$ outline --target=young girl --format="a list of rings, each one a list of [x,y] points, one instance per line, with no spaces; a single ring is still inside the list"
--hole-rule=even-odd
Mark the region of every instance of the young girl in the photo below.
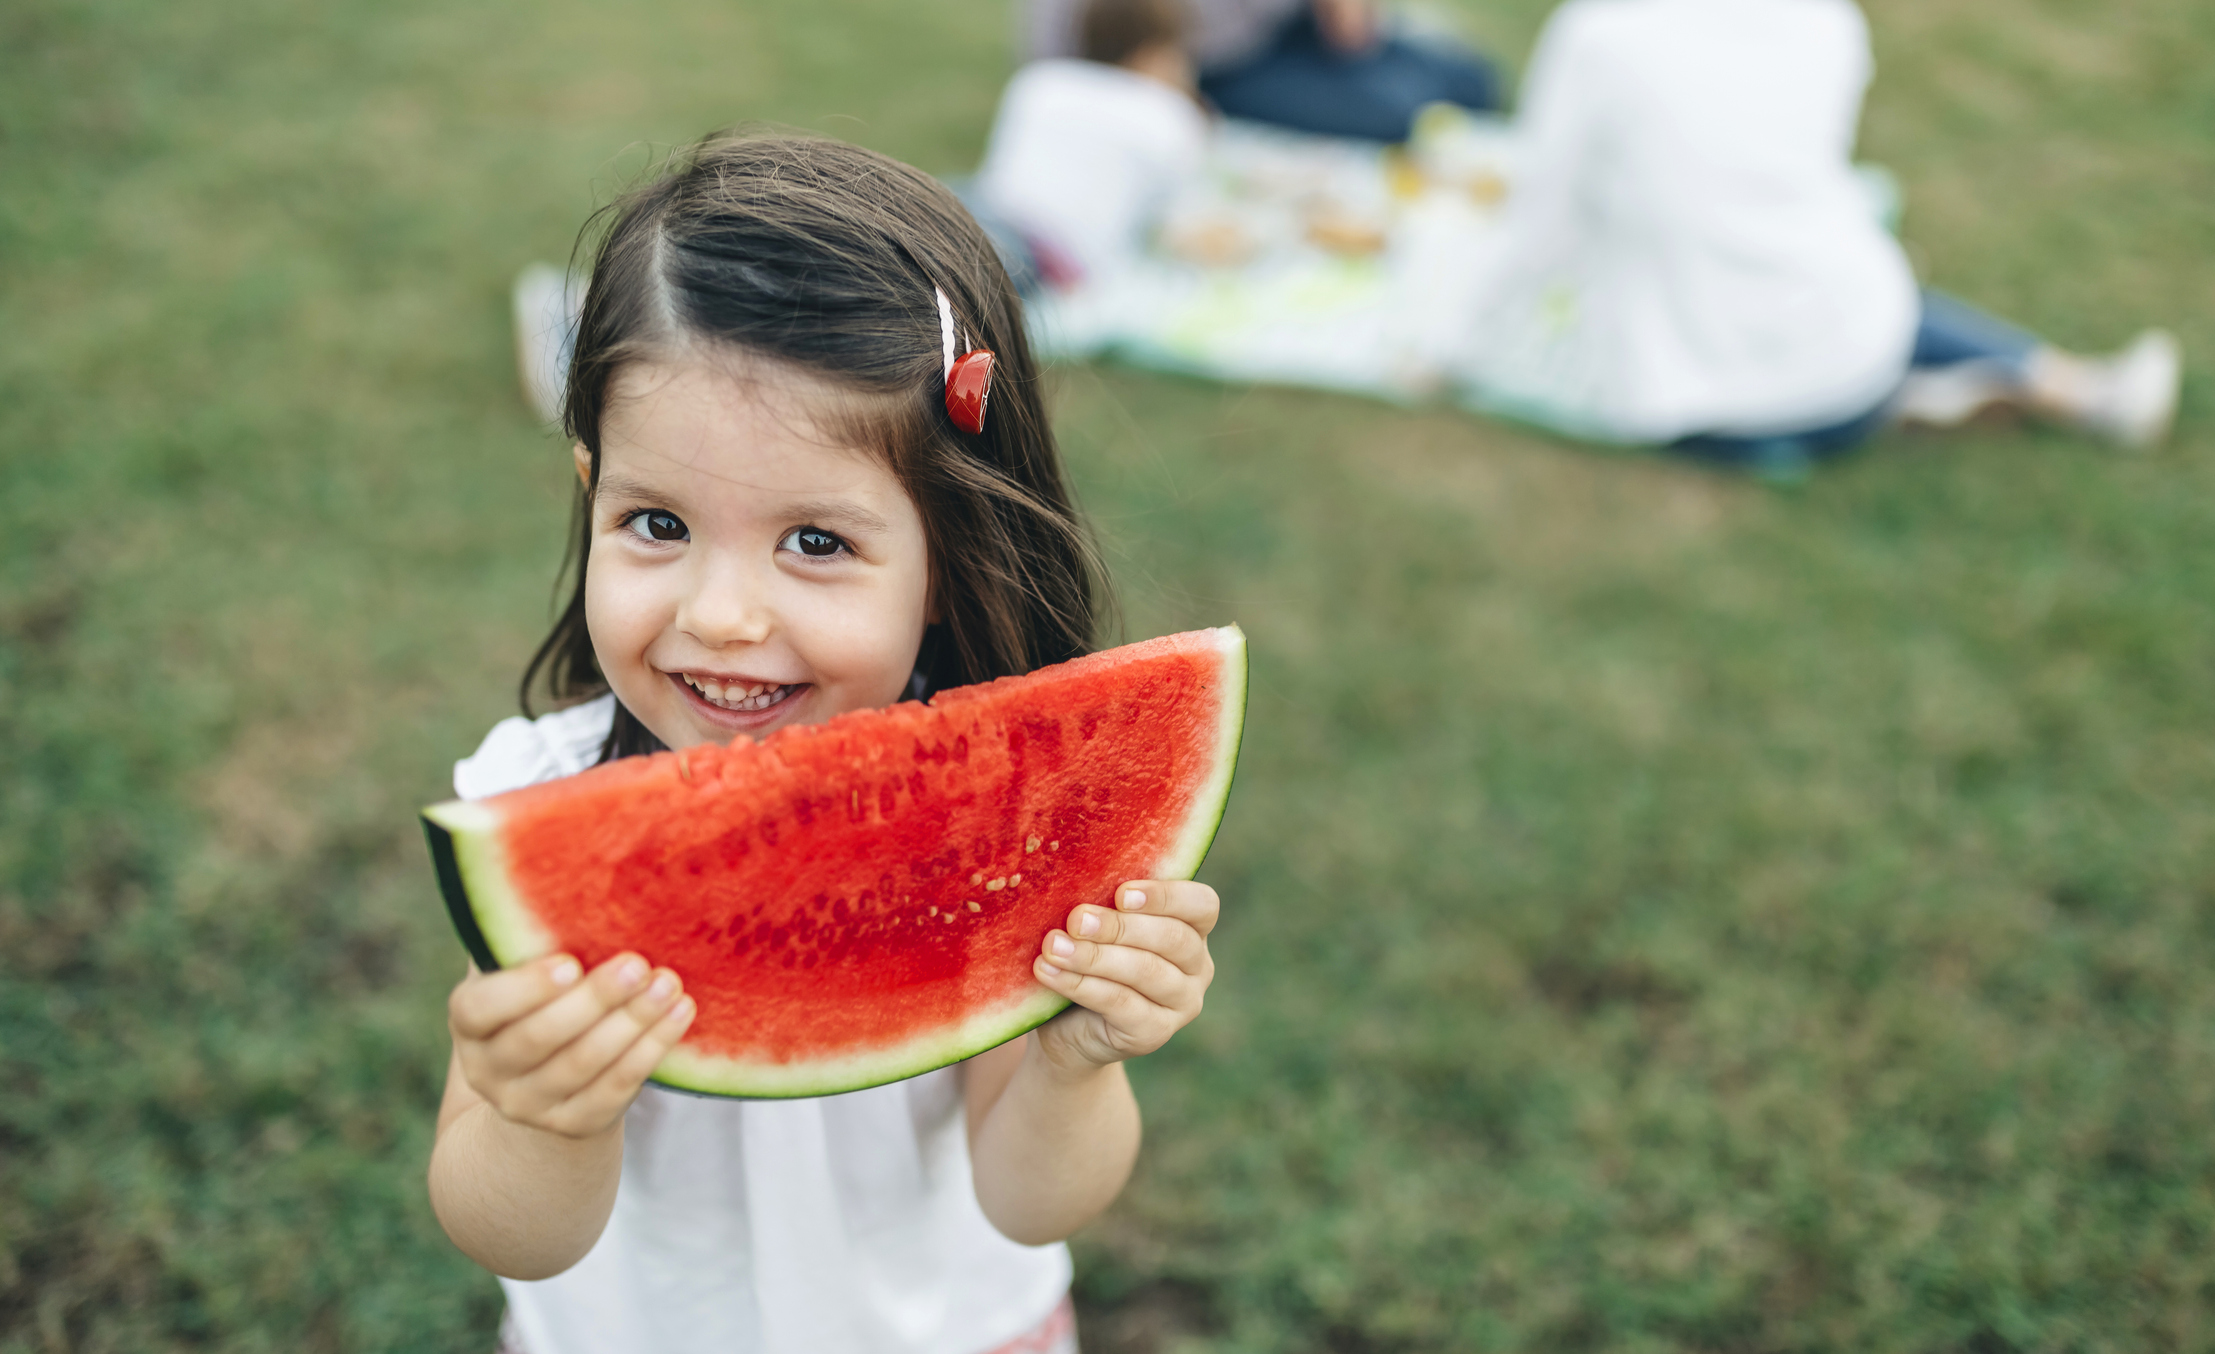
[[[579,322],[565,405],[581,490],[575,594],[524,677],[577,704],[541,718],[504,720],[454,776],[463,797],[490,795],[627,755],[766,733],[1071,658],[1088,647],[1103,586],[1064,481],[1012,288],[981,231],[940,184],[884,157],[824,140],[711,140],[612,209]],[[678,975],[628,953],[586,972],[568,955],[462,980],[449,1001],[454,1051],[429,1175],[433,1206],[455,1244],[504,1280],[506,1348],[536,1354],[1073,1351],[1065,1237],[1103,1210],[1128,1178],[1141,1130],[1122,1061],[1155,1050],[1200,1011],[1217,896],[1196,882],[1130,881],[1044,938],[1035,978],[1077,1004],[1029,1036],[937,1073],[836,1098],[746,1102],[685,1098],[645,1084],[694,1014]],[[981,432],[957,428],[944,397],[955,356],[974,347],[998,354]]]

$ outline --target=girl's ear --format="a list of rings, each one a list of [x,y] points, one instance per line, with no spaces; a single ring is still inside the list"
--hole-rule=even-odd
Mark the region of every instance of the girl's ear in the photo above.
[[[591,460],[590,453],[581,442],[573,445],[573,457],[580,485],[589,489]]]

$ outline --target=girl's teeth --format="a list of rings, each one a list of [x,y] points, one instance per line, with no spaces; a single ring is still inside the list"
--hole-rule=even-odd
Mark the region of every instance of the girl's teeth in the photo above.
[[[686,678],[707,701],[720,707],[737,711],[752,711],[766,708],[776,700],[785,689],[781,684],[733,684],[726,687],[709,679]]]

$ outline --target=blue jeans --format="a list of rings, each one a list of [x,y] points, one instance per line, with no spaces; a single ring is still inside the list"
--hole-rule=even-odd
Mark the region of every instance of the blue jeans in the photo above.
[[[1972,362],[1989,364],[2020,380],[2029,356],[2042,343],[2036,336],[1941,292],[1926,288],[1921,291],[1921,313],[1909,368],[1928,369]],[[1715,435],[1692,435],[1671,444],[1671,450],[1696,459],[1760,471],[1788,473],[1854,449],[1885,424],[1890,400],[1843,422],[1804,431],[1753,438]]]
[[[1364,52],[1344,53],[1332,48],[1322,35],[1305,6],[1260,52],[1234,65],[1202,71],[1199,90],[1226,115],[1270,123],[1309,133],[1390,142],[1406,141],[1415,113],[1426,104],[1443,100],[1477,111],[1496,111],[1504,105],[1495,66],[1476,53],[1439,44],[1386,36]]]

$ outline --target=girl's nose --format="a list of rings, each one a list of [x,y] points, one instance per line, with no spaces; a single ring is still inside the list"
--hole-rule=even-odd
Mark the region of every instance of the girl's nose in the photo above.
[[[768,603],[768,581],[757,577],[739,561],[710,561],[695,577],[693,586],[680,603],[676,619],[677,628],[696,641],[713,649],[736,644],[758,644],[768,639],[774,628],[774,615]]]

